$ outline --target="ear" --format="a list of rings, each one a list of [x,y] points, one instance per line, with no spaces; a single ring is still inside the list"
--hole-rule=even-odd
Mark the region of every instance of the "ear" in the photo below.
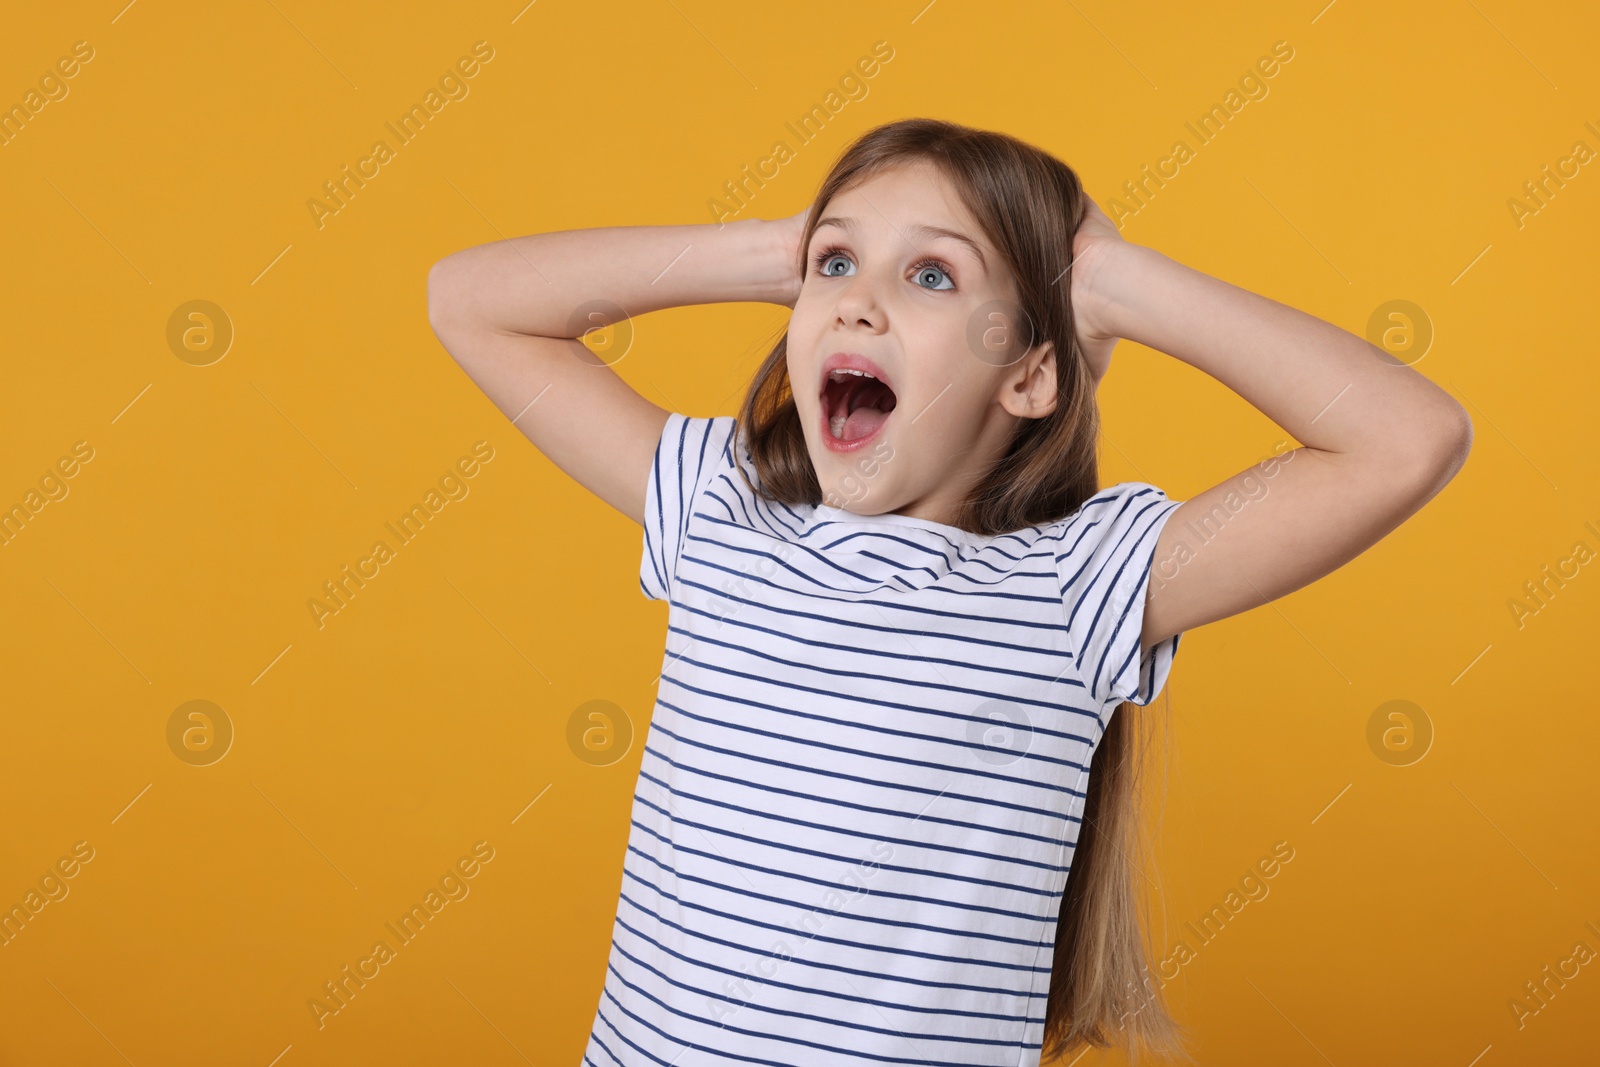
[[[1001,406],[1011,415],[1028,418],[1041,418],[1053,412],[1057,406],[1058,390],[1054,345],[1051,340],[1032,349],[1007,370],[1001,382],[998,397]]]

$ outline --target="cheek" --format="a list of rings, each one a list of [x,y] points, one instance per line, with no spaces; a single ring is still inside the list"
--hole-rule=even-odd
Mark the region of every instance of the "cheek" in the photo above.
[[[918,427],[939,414],[944,422],[953,419],[957,412],[970,413],[975,402],[974,396],[981,388],[979,380],[983,375],[980,363],[968,350],[960,337],[941,331],[907,339],[908,362],[912,364],[913,374],[909,389],[901,399],[910,403],[915,413],[932,404],[927,416],[918,422]]]
[[[787,333],[786,350],[786,365],[791,390],[798,405],[805,411],[807,403],[814,407],[818,399],[814,392],[820,367],[813,355],[814,345],[804,323],[792,318]]]
[[[919,416],[913,425],[909,417],[905,422],[906,431],[917,436],[930,452],[954,455],[967,451],[973,443],[974,431],[983,421],[990,397],[968,367],[942,365],[919,378],[916,397],[909,398],[908,416]]]
[[[803,384],[813,372],[808,370],[798,362],[791,357],[787,365],[790,390],[798,407],[803,413],[807,408],[808,404],[814,405],[817,401],[816,397],[812,395],[812,390]]]

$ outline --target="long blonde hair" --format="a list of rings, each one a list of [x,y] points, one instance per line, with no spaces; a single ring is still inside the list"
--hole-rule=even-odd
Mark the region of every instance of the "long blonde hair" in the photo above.
[[[820,186],[802,238],[797,266],[804,275],[806,249],[826,205],[840,192],[888,166],[918,160],[932,161],[951,181],[1015,279],[1021,314],[1030,324],[1034,343],[1054,342],[1059,401],[1051,415],[1022,422],[1010,446],[959,507],[954,525],[980,535],[995,535],[1066,518],[1099,490],[1096,443],[1100,427],[1093,375],[1076,341],[1067,272],[1072,260],[1072,239],[1086,207],[1085,195],[1076,173],[1054,156],[1010,136],[934,119],[914,118],[884,124],[861,135],[844,152]],[[1139,781],[1143,750],[1134,733],[1144,717],[1125,701],[1112,714],[1091,761],[1083,823],[1060,908],[1041,1056],[1052,1060],[1085,1046],[1120,1047],[1135,1058],[1141,1048],[1192,1060],[1180,1043],[1183,1028],[1167,1013],[1150,979],[1138,905]],[[755,482],[738,466],[752,490],[769,500],[794,505],[821,503],[821,488],[808,454],[787,371],[787,331],[756,371],[737,419],[758,476]]]

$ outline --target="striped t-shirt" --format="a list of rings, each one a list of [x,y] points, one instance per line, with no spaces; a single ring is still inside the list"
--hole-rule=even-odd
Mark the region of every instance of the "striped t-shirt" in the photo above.
[[[665,658],[638,779],[608,968],[583,1063],[591,1065],[1038,1065],[1059,909],[1079,832],[1090,759],[1118,702],[1150,703],[1168,675],[1181,634],[1139,656],[1145,593],[1158,532],[1178,503],[1144,482],[1110,486],[1060,521],[987,538],[916,517],[768,503],[751,492],[733,463],[755,472],[732,417],[668,416],[648,481],[640,580],[645,596],[669,601]]]

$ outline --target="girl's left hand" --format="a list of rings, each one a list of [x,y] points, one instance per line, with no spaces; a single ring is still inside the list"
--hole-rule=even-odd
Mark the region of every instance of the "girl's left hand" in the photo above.
[[[1096,387],[1108,370],[1112,352],[1119,338],[1107,328],[1107,302],[1096,282],[1096,275],[1108,257],[1115,254],[1114,246],[1125,243],[1115,225],[1097,204],[1085,194],[1085,212],[1073,238],[1073,265],[1069,299],[1072,306],[1078,342],[1091,369]]]

